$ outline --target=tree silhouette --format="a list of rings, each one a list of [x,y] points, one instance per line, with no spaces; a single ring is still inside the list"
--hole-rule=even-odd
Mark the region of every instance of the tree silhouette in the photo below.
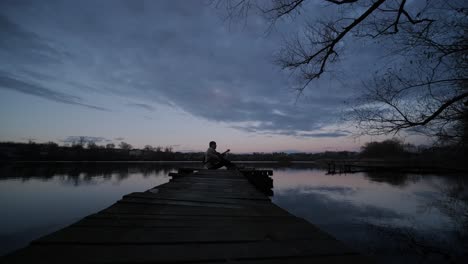
[[[461,0],[447,1],[438,0],[428,1],[384,0],[363,1],[353,0],[323,0],[327,8],[333,8],[335,12],[326,19],[315,17],[304,25],[296,24],[300,32],[295,38],[287,39],[280,51],[276,61],[285,70],[290,72],[299,81],[297,89],[299,96],[309,87],[311,83],[334,69],[344,51],[350,47],[343,41],[361,41],[364,45],[369,41],[381,43],[382,54],[388,54],[388,63],[383,70],[369,75],[369,81],[365,81],[363,94],[358,100],[353,102],[348,116],[363,133],[373,135],[390,134],[409,129],[441,138],[460,137],[455,132],[460,130],[454,129],[462,123],[468,100],[467,77],[468,35],[468,10],[466,2]],[[302,0],[284,0],[260,1],[238,0],[225,3],[230,17],[247,15],[252,8],[256,8],[274,24],[286,17],[309,16],[310,12],[303,6],[310,1]],[[397,59],[402,62],[392,66],[390,62]]]
[[[122,141],[119,145],[120,148],[124,150],[129,150],[133,148],[134,147],[130,144]]]
[[[92,150],[95,149],[99,148],[97,144],[93,141],[88,141],[87,146],[87,148]]]
[[[114,149],[115,148],[115,144],[111,143],[107,143],[109,144],[106,144],[106,149]]]
[[[173,151],[173,147],[169,146],[168,146],[164,148],[164,152],[167,153],[171,153]]]
[[[406,153],[405,147],[404,143],[397,139],[391,139],[389,140],[385,140],[381,142],[369,142],[364,144],[361,149],[361,155],[364,157],[380,158],[391,157],[404,157]]]
[[[155,149],[150,145],[145,145],[144,148],[145,151],[152,151]]]

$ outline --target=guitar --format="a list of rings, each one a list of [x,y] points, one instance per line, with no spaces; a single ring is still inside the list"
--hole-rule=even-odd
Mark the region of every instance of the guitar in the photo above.
[[[227,149],[226,151],[220,154],[219,153],[220,158],[224,158],[225,154],[229,153],[230,151],[230,149]],[[208,163],[207,162],[205,158],[207,157],[203,156],[203,158],[202,163],[204,164]]]

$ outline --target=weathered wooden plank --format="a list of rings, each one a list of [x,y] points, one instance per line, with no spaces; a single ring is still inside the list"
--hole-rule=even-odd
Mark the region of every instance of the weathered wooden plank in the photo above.
[[[246,179],[236,179],[238,178],[232,179],[222,179],[206,177],[175,177],[177,178],[173,178],[169,181],[173,182],[186,183],[197,183],[202,184],[200,183],[207,184],[221,184],[232,185],[249,186],[249,181]]]
[[[170,181],[171,185],[162,186],[158,187],[158,189],[169,188],[174,189],[174,188],[191,190],[198,189],[202,190],[204,189],[208,189],[216,191],[216,190],[231,189],[234,191],[240,192],[244,190],[255,193],[255,192],[259,192],[251,185],[237,185],[215,184],[206,184],[198,183],[194,184],[186,182],[171,182]]]
[[[244,196],[257,196],[266,197],[266,196],[253,189],[249,190],[241,191],[239,189],[233,188],[212,188],[200,186],[194,187],[196,186],[187,186],[176,185],[172,186],[167,186],[159,188],[154,189],[152,189],[153,193],[156,189],[159,191],[157,192],[163,192],[167,190],[186,192],[195,192],[199,193],[208,192],[212,192],[213,194],[218,193],[231,194],[236,195],[240,195],[244,194]]]
[[[316,229],[303,219],[292,217],[236,217],[214,216],[176,216],[132,215],[96,214],[95,215],[89,216],[79,221],[74,225],[81,226],[90,226],[102,227],[110,226],[134,226],[139,228],[144,227],[189,227],[211,227],[215,228],[222,227],[239,227],[257,225],[267,226],[273,229],[278,226],[295,224],[300,223],[305,224]]]
[[[203,186],[225,187],[246,188],[252,189],[250,188],[254,187],[248,182],[244,181],[240,181],[232,182],[233,181],[225,182],[217,180],[187,180],[187,181],[180,179],[171,179],[170,182],[175,184],[182,185],[205,185]]]
[[[181,182],[173,181],[175,182],[170,182],[175,184],[171,187],[175,186],[179,186],[185,188],[189,190],[197,188],[201,188],[208,189],[210,188],[215,190],[218,189],[228,189],[241,190],[245,190],[253,192],[257,191],[252,185],[248,183],[244,183],[240,184],[239,183],[229,184],[212,182],[206,183],[208,182]],[[160,187],[163,188],[165,187]]]
[[[180,244],[156,245],[141,244],[135,245],[69,245],[33,245],[19,252],[13,254],[4,259],[6,263],[30,263],[40,261],[46,263],[63,263],[64,259],[68,263],[81,263],[85,262],[102,263],[131,263],[145,262],[160,263],[218,261],[245,260],[249,261],[279,258],[318,257],[333,255],[350,256],[357,255],[355,251],[344,248],[340,242],[332,240],[318,242],[298,240],[299,241],[272,241],[250,242],[224,243]]]
[[[209,174],[196,174],[193,176],[201,178],[214,178],[216,177],[218,179],[240,179],[240,176],[236,175],[222,174],[215,175]]]
[[[332,264],[355,263],[368,264],[375,263],[368,258],[360,255],[351,255],[347,254],[345,255],[329,255],[309,257],[304,257],[300,256],[294,257],[269,258],[259,259],[257,258],[252,260],[248,259],[242,259],[232,260],[220,262],[197,262],[197,264],[235,264],[312,264]]]
[[[242,209],[246,206],[240,205],[223,203],[211,202],[188,201],[180,200],[170,200],[154,199],[134,198],[130,197],[126,197],[126,198],[118,201],[118,203],[126,203],[149,204],[171,205],[180,206],[187,206],[200,207],[223,208]]]
[[[175,174],[178,176],[173,178],[174,180],[183,181],[209,181],[228,182],[247,182],[246,178],[244,177],[233,177],[227,178],[223,177],[219,177],[216,175],[209,175],[197,174],[185,175]],[[182,177],[177,177],[180,176]]]
[[[290,216],[290,214],[283,210],[277,209],[273,207],[266,210],[262,210],[258,208],[245,208],[241,209],[233,208],[225,208],[219,207],[215,210],[211,207],[189,206],[183,205],[169,205],[153,204],[131,203],[117,203],[112,206],[101,211],[105,213],[134,214],[178,215],[204,215],[208,216],[212,215],[233,216]]]
[[[211,220],[219,222],[228,221],[247,221],[251,222],[258,221],[287,221],[285,220],[294,221],[306,221],[301,218],[298,218],[292,215],[288,214],[281,215],[277,216],[259,215],[175,215],[143,214],[129,214],[109,213],[101,212],[85,217],[84,219],[92,218],[109,219],[113,218],[118,219],[151,219],[149,220],[166,219],[172,221],[184,220],[185,221],[192,221]]]
[[[148,192],[138,192],[136,193],[132,193],[124,196],[123,199],[132,198],[151,200],[158,200],[181,201],[186,201],[208,203],[228,204],[241,205],[249,205],[268,206],[272,204],[269,199],[256,200],[238,199],[232,199],[220,198],[207,195],[180,195],[178,196],[174,195],[170,196],[162,194],[155,194]]]
[[[139,203],[152,205],[155,204],[159,204],[162,202],[165,204],[177,206],[205,206],[209,205],[215,207],[222,207],[239,209],[248,210],[252,210],[268,212],[269,211],[285,212],[283,209],[272,203],[265,203],[264,201],[256,202],[250,202],[235,204],[229,204],[222,202],[213,202],[209,201],[205,202],[197,201],[189,202],[179,201],[181,202],[174,201],[174,203],[165,203],[166,201],[159,200],[155,199],[127,198],[119,201],[115,204],[128,203]]]
[[[266,196],[260,193],[240,192],[236,193],[232,192],[228,194],[229,193],[214,191],[199,191],[195,192],[187,192],[183,195],[192,195],[201,196],[205,197],[208,196],[216,198],[231,199],[237,199],[258,200],[271,200]],[[173,189],[169,188],[159,189],[152,189],[148,191],[146,191],[155,194],[165,195],[173,197],[177,197],[181,193],[179,189]]]
[[[187,191],[186,193],[195,193],[199,195],[220,195],[237,197],[239,196],[243,197],[258,198],[268,198],[264,195],[259,193],[255,193],[251,191],[247,191],[243,192],[233,189],[221,189],[214,190],[216,189],[198,188],[193,188],[189,189],[183,188],[164,188],[162,189],[153,189],[149,192],[156,193],[173,193]]]
[[[208,243],[206,242],[218,243],[237,242],[241,241],[246,242],[270,240],[274,241],[297,240],[321,241],[326,243],[334,239],[313,227],[308,224],[296,222],[297,223],[286,222],[281,226],[251,224],[224,226],[218,226],[214,228],[211,226],[197,226],[151,227],[147,226],[143,227],[129,226],[98,226],[98,228],[91,226],[80,226],[74,225],[68,228],[60,230],[54,233],[34,241],[34,243],[45,244],[51,243],[58,244],[64,243],[73,244],[158,244],[185,243]],[[338,252],[339,248],[334,248]]]
[[[192,174],[176,174],[172,177],[173,179],[182,180],[188,180],[192,179],[203,180],[207,181],[212,180],[231,182],[237,182],[235,181],[241,182],[246,180],[245,176],[240,176],[236,174],[207,174],[203,173],[203,174],[199,173],[196,173]]]
[[[182,193],[169,189],[164,190],[160,191],[156,188],[155,191],[151,191],[141,192],[147,194],[159,195],[160,197],[175,198],[195,198],[193,199],[201,198],[205,198],[207,197],[215,199],[234,200],[246,200],[261,201],[270,202],[271,200],[270,198],[265,196],[258,193],[252,193],[249,195],[240,195],[234,196],[231,194],[226,194],[218,192],[210,192]]]

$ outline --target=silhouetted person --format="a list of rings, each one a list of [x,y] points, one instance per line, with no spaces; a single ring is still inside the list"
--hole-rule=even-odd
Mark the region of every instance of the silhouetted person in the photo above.
[[[227,153],[231,150],[229,149],[223,153],[222,154],[216,151],[216,146],[217,148],[216,142],[212,141],[209,143],[209,147],[206,152],[204,161],[205,165],[208,169],[216,169],[220,168],[224,166],[229,169],[233,169],[237,167],[230,161],[225,158],[226,153]]]

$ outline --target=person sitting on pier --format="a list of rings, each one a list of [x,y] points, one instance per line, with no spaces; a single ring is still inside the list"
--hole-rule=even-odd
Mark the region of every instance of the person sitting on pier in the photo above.
[[[215,141],[211,141],[209,144],[209,148],[207,150],[205,154],[204,163],[207,169],[218,169],[224,166],[228,169],[235,169],[237,166],[230,161],[225,158],[226,153],[227,153],[231,150],[229,149],[223,153],[220,153],[215,150],[217,146]]]

